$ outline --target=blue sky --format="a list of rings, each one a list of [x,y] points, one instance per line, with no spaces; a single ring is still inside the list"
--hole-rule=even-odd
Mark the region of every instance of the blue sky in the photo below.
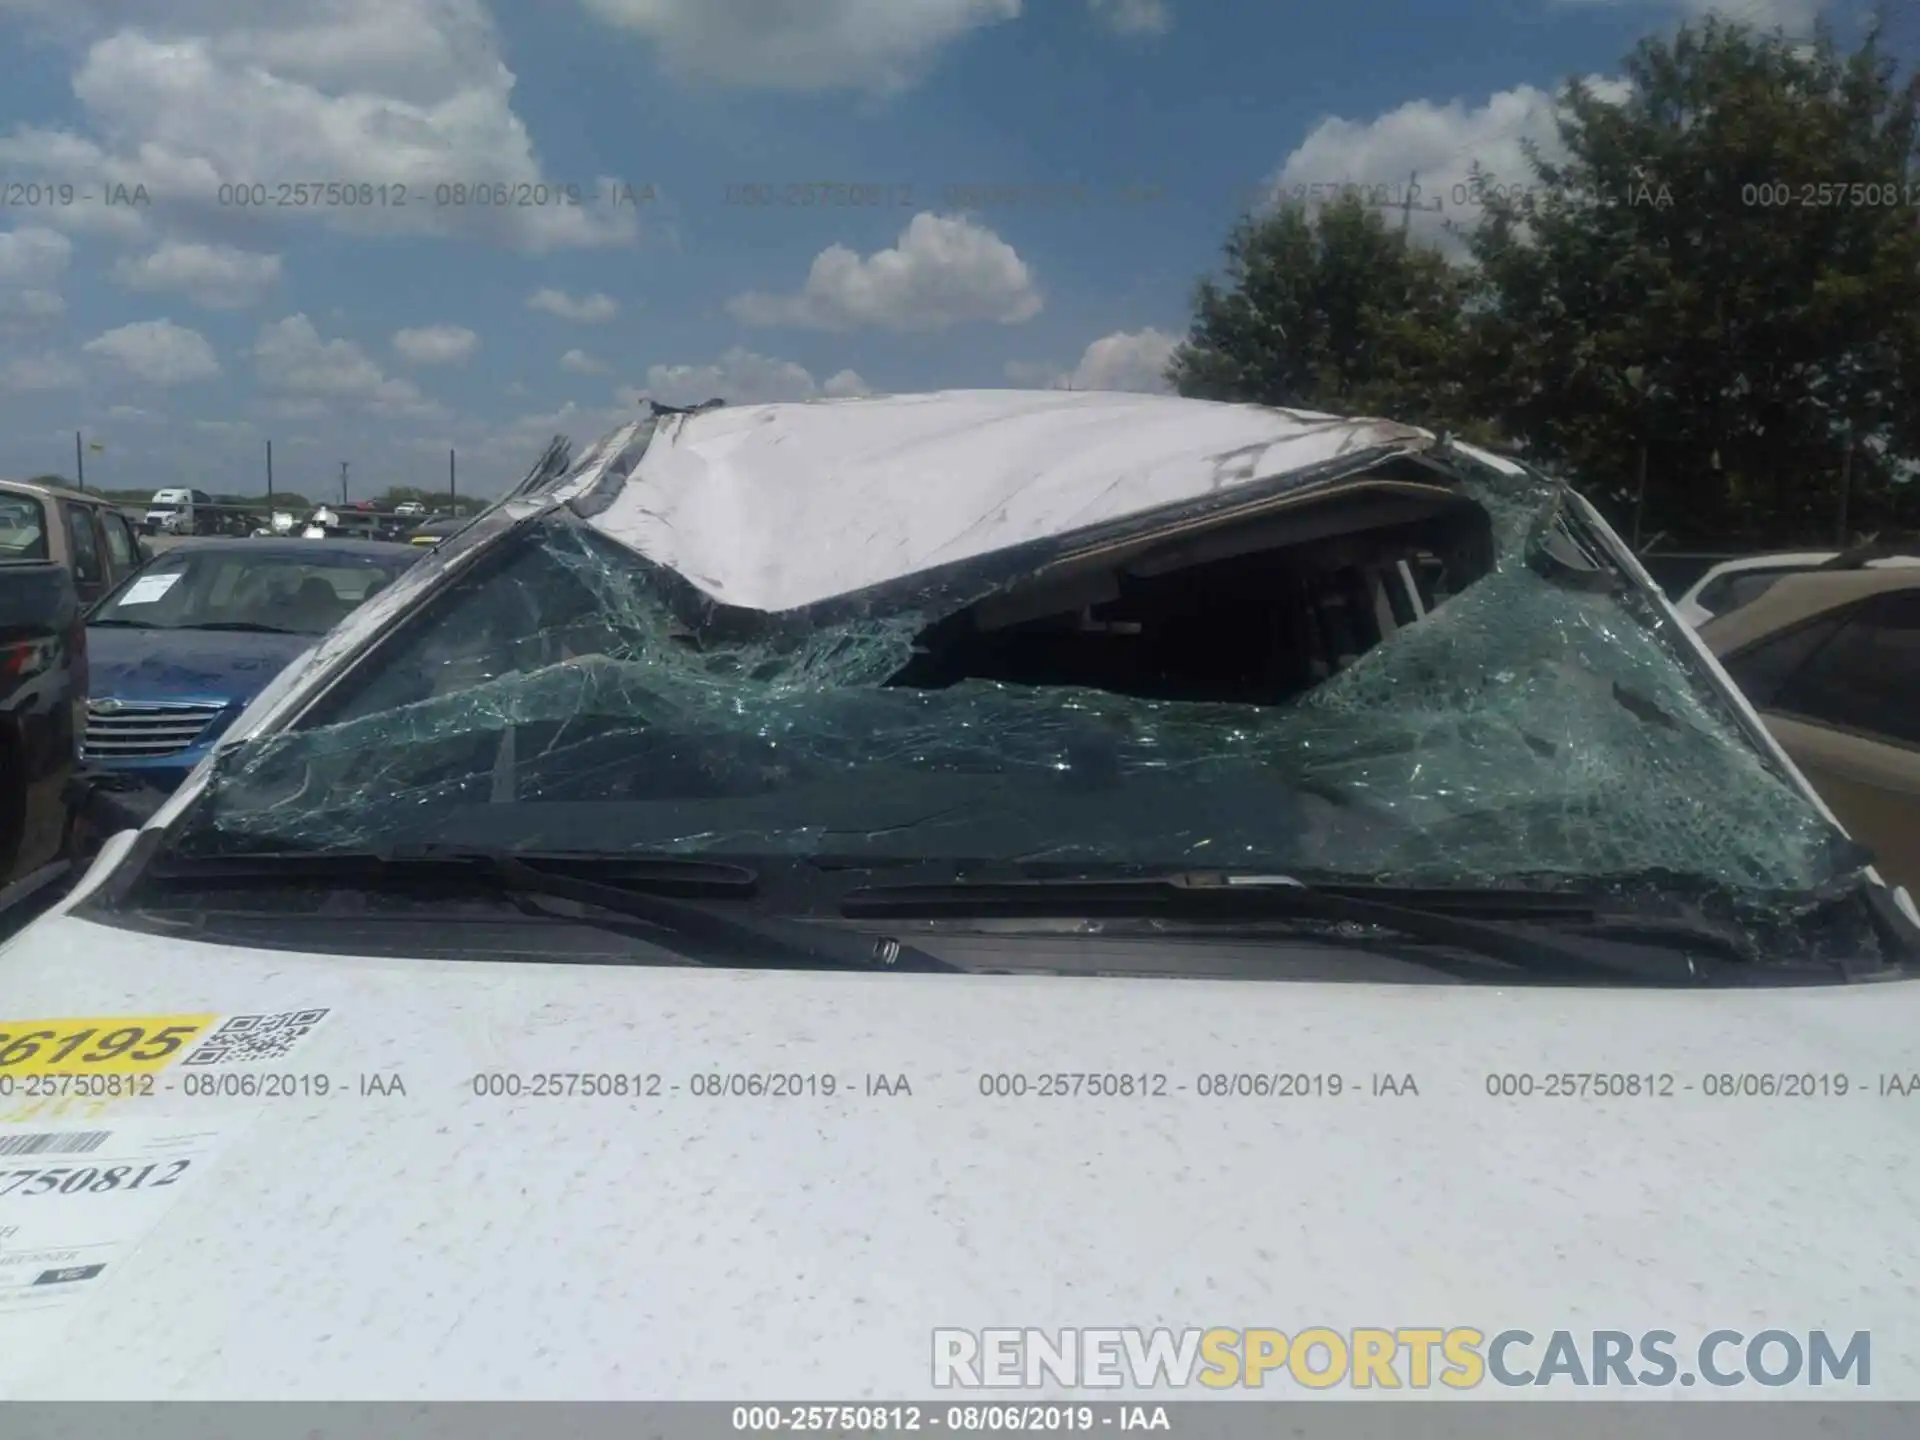
[[[1636,39],[1699,13],[1703,0],[1358,0],[1341,5],[1230,5],[1208,0],[423,0],[0,0],[0,473],[71,472],[74,429],[105,448],[88,456],[90,483],[259,492],[269,437],[279,485],[321,494],[348,460],[356,492],[439,481],[455,446],[464,490],[484,495],[514,479],[556,430],[583,442],[633,413],[641,398],[760,400],[960,386],[1045,385],[1150,389],[1235,213],[1274,187],[1421,181],[1421,234],[1444,246],[1439,220],[1472,216],[1448,198],[1473,162],[1518,177],[1521,139],[1551,140],[1552,93],[1570,76],[1610,77]],[[1754,0],[1745,16],[1803,30],[1816,0]],[[293,188],[308,181],[352,183],[371,205]],[[462,203],[454,187],[482,182],[515,204]]]

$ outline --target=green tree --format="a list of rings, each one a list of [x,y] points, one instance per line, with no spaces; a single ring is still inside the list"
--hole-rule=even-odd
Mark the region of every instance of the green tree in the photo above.
[[[1730,22],[1711,20],[1638,45],[1624,67],[1632,88],[1623,100],[1574,84],[1559,128],[1565,160],[1528,153],[1532,175],[1509,191],[1497,176],[1485,189],[1485,214],[1470,240],[1481,284],[1470,310],[1472,396],[1538,458],[1558,464],[1620,522],[1696,543],[1773,545],[1834,539],[1842,458],[1851,450],[1851,526],[1897,522],[1920,493],[1900,480],[1920,451],[1920,184],[1915,184],[1920,84],[1883,53],[1876,34],[1845,54],[1824,29],[1811,46]]]
[[[1466,419],[1460,363],[1468,277],[1435,251],[1419,246],[1358,196],[1342,196],[1313,214],[1298,204],[1239,220],[1225,245],[1225,277],[1203,279],[1196,288],[1192,329],[1169,363],[1168,379],[1180,394],[1197,398],[1253,402],[1341,414],[1383,416],[1412,423],[1457,424]]]

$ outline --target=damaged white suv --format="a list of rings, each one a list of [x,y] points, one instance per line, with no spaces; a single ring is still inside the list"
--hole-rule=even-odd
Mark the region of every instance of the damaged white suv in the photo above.
[[[109,1017],[156,1086],[0,1116],[35,1133],[220,1134],[199,1187],[108,1263],[80,1352],[47,1320],[0,1359],[6,1393],[51,1397],[838,1397],[931,1395],[928,1337],[936,1326],[1531,1324],[1610,1316],[1683,1334],[1755,1319],[1872,1331],[1875,1394],[1920,1393],[1911,1291],[1883,1279],[1914,1262],[1913,1110],[1894,1097],[1920,1030],[1920,915],[1876,875],[1616,536],[1567,486],[1511,461],[1402,425],[1147,395],[952,392],[655,414],[567,461],[558,446],[512,495],[367,605],[275,684],[145,830],[116,837],[71,898],[0,951],[6,1014]],[[199,1050],[220,1027],[298,1034],[267,1049]]]

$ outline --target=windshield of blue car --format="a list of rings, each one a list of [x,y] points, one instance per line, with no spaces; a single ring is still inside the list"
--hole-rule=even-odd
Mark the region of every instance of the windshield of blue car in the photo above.
[[[1156,578],[1122,577],[1114,598],[995,614],[985,600],[929,614],[877,606],[822,621],[716,609],[691,584],[565,513],[524,526],[425,602],[286,732],[243,743],[226,756],[170,843],[183,855],[348,848],[411,838],[517,847],[912,860],[981,859],[1100,867],[1238,867],[1438,885],[1570,884],[1674,872],[1747,892],[1812,891],[1859,869],[1861,858],[1741,730],[1738,718],[1643,595],[1573,583],[1528,559],[1560,502],[1546,489],[1487,501],[1496,509],[1490,556],[1429,542],[1321,539],[1278,554],[1246,554]],[[1441,576],[1436,593],[1412,592],[1419,574]]]
[[[165,630],[250,628],[300,634],[324,634],[364,601],[390,583],[416,557],[405,552],[394,557],[354,556],[334,553],[297,555],[252,552],[243,546],[215,551],[176,551],[157,558],[111,596],[89,617],[89,625]]]

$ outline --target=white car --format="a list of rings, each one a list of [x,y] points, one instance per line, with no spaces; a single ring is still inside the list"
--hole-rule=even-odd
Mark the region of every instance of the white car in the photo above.
[[[77,890],[1,949],[0,1252],[0,1395],[15,1399],[684,1399],[833,1402],[897,1405],[920,1428],[980,1428],[991,1404],[1430,1392],[1436,1395],[1847,1399],[1920,1397],[1915,1307],[1920,914],[1879,879],[1619,539],[1581,498],[1520,464],[1402,425],[1140,394],[980,391],[713,409],[640,420],[515,492],[361,608],[267,690],[145,829],[113,837]],[[734,1429],[782,1424],[787,1412],[739,1410]]]
[[[1749,556],[1721,563],[1710,568],[1678,600],[1674,607],[1682,620],[1695,629],[1716,616],[1730,613],[1759,597],[1783,576],[1819,568],[1839,559],[1840,551],[1784,552]],[[1872,567],[1896,567],[1920,564],[1920,558],[1904,556],[1884,556],[1865,561]]]

